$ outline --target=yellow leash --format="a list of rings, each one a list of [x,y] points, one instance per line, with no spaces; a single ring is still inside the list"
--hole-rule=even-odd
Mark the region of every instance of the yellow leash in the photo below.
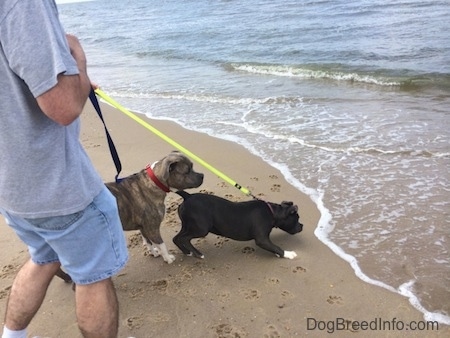
[[[203,160],[181,145],[161,132],[139,117],[128,110],[110,97],[100,89],[95,89],[95,93],[104,100],[146,128],[183,153],[203,166],[224,180],[231,185],[235,187],[245,194],[251,196],[255,198],[252,194],[247,188],[243,187],[220,171],[215,168]]]

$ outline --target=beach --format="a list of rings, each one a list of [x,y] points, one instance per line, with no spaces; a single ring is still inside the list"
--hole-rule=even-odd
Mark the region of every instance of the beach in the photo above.
[[[407,332],[408,336],[419,337],[449,336],[450,330],[446,325],[426,322],[422,313],[411,306],[407,298],[383,288],[366,283],[357,277],[349,264],[335,254],[314,235],[321,214],[308,196],[289,184],[279,171],[237,144],[185,129],[170,121],[146,119],[150,124],[249,190],[256,196],[271,202],[292,201],[299,207],[300,220],[304,225],[302,233],[291,235],[274,228],[271,235],[272,241],[285,250],[295,251],[298,256],[292,260],[280,258],[256,246],[253,241],[241,242],[230,240],[212,234],[193,242],[205,255],[204,259],[184,256],[172,242],[172,238],[181,228],[176,211],[182,198],[171,192],[166,197],[167,214],[162,224],[162,235],[170,251],[177,258],[171,265],[165,263],[161,257],[155,258],[147,253],[138,232],[126,232],[129,249],[129,263],[114,279],[120,305],[119,337],[272,337],[321,336],[330,333],[337,337],[348,337],[350,333],[366,337],[396,337]],[[123,168],[121,177],[137,172],[171,152],[174,148],[142,126],[112,107],[102,104],[104,118],[116,146]],[[29,327],[30,337],[80,337],[76,322],[73,292],[71,286],[54,277],[41,308]],[[92,160],[105,182],[114,180],[116,172],[108,147],[103,126],[89,102],[82,116],[81,140]],[[2,228],[0,263],[0,315],[3,319],[9,289],[16,273],[28,256],[26,248],[1,219],[0,224]],[[240,201],[251,199],[194,161],[194,169],[205,174],[204,184],[197,189],[189,190],[213,193],[231,200]]]
[[[277,177],[311,199],[321,215],[313,234],[336,255],[352,266],[350,272],[365,282],[408,297],[410,303],[428,319],[450,326],[450,235],[450,178],[449,87],[450,42],[447,30],[448,3],[425,0],[420,2],[355,0],[351,2],[319,1],[281,3],[267,0],[200,2],[194,0],[153,2],[138,0],[131,2],[94,0],[59,6],[60,18],[66,31],[78,36],[87,55],[90,78],[101,86],[104,92],[129,110],[151,119],[171,121],[186,129],[229,141],[241,146],[273,168]],[[248,161],[232,158],[229,152],[216,155],[227,159],[215,166],[243,185],[258,185],[251,179],[252,169]],[[278,182],[259,177],[266,188]],[[247,173],[240,181],[235,176],[240,169]],[[211,145],[209,141],[202,143],[202,152],[210,149]],[[231,188],[233,193],[242,198],[240,191]]]

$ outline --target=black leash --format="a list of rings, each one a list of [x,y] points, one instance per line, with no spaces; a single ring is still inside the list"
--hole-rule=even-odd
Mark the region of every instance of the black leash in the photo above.
[[[117,183],[121,181],[118,177],[122,169],[122,166],[119,157],[112,139],[107,128],[104,120],[102,114],[97,98],[95,92],[93,88],[91,88],[91,93],[90,91],[89,97],[102,122],[103,123],[107,138],[109,147],[117,172],[116,177],[115,175],[115,180]]]

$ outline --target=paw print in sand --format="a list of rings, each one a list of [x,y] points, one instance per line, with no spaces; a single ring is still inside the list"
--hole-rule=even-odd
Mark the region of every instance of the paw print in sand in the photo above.
[[[332,296],[330,295],[327,300],[328,303],[331,304],[336,304],[341,305],[343,304],[343,300],[342,297],[338,296]]]
[[[4,288],[5,289],[0,290],[0,300],[6,298],[9,294],[9,292],[12,286],[11,285]]]
[[[306,272],[306,269],[300,266],[295,266],[297,267],[292,268],[292,272],[295,273],[299,273]]]
[[[268,279],[269,284],[271,284],[276,285],[280,283],[280,279],[276,277],[272,277]]]
[[[245,247],[240,251],[245,254],[250,254],[254,252],[255,250],[254,248],[246,246],[247,247]]]
[[[252,289],[247,289],[245,290],[241,290],[240,292],[244,297],[244,299],[251,301],[252,301],[256,300],[260,298],[260,293],[258,290]]]
[[[136,316],[132,316],[134,317],[128,317],[126,320],[126,326],[130,329],[134,329],[139,328],[143,325],[144,321],[142,317]]]
[[[271,188],[270,189],[271,191],[276,192],[280,192],[281,188],[281,185],[279,184],[273,184]]]

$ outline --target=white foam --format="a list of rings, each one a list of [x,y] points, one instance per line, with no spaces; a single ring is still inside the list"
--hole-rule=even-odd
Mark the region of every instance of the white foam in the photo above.
[[[244,71],[250,73],[268,75],[287,77],[292,77],[312,79],[329,79],[339,81],[347,81],[364,83],[385,86],[400,86],[400,82],[391,81],[387,79],[379,78],[373,76],[360,74],[353,72],[344,72],[315,69],[317,70],[285,65],[251,64],[230,64],[234,69],[240,71]]]
[[[436,321],[443,324],[450,325],[450,316],[441,313],[433,312],[428,311],[421,305],[419,300],[413,292],[412,288],[415,282],[414,280],[410,280],[410,281],[403,284],[398,288],[398,293],[408,298],[411,305],[424,314],[424,319],[428,321]]]
[[[350,247],[348,248],[356,249],[360,248],[358,241],[354,240],[351,240],[348,245]]]
[[[149,99],[167,100],[208,103],[219,104],[229,104],[246,106],[252,104],[261,104],[266,103],[267,100],[278,100],[283,99],[288,101],[294,99],[286,98],[265,98],[261,99],[253,98],[246,98],[244,97],[240,98],[229,96],[223,96],[207,93],[195,93],[176,91],[149,91],[145,92],[131,91],[110,91],[111,96],[118,97],[148,100]]]
[[[349,263],[358,278],[367,283],[381,287],[390,291],[401,295],[407,297],[412,306],[424,314],[424,319],[428,321],[436,321],[443,324],[450,325],[450,317],[445,314],[427,311],[421,304],[418,298],[411,290],[411,286],[416,282],[413,280],[403,284],[397,289],[385,283],[371,278],[364,274],[358,264],[356,257],[346,253],[342,248],[337,245],[328,238],[329,233],[334,229],[331,222],[332,216],[328,209],[323,205],[323,192],[312,189],[305,186],[294,177],[286,167],[272,162],[270,164],[280,170],[283,174],[287,181],[304,193],[308,195],[317,206],[321,215],[320,219],[314,233],[319,240],[326,245],[337,255]]]
[[[435,258],[433,259],[434,261],[435,262],[439,264],[448,264],[449,262],[449,260],[443,259],[439,259]]]
[[[450,317],[440,313],[435,313],[427,311],[420,303],[418,299],[411,290],[411,286],[415,283],[413,281],[403,284],[397,289],[380,281],[376,280],[370,278],[362,272],[355,257],[344,252],[345,251],[330,240],[329,240],[328,235],[331,231],[329,225],[332,217],[327,208],[323,205],[322,198],[323,194],[319,194],[319,198],[313,199],[317,205],[321,213],[321,217],[318,225],[314,233],[315,233],[316,237],[331,249],[337,255],[349,263],[355,272],[356,275],[362,280],[366,282],[386,289],[393,292],[398,293],[408,298],[411,305],[424,314],[424,320],[436,321],[450,326]]]

